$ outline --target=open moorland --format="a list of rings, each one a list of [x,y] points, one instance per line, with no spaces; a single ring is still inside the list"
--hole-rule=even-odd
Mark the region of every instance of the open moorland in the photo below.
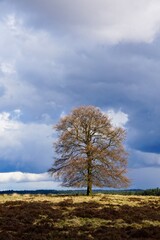
[[[160,240],[160,197],[111,195],[99,194],[90,197],[82,196],[33,195],[22,195],[14,194],[12,195],[0,195],[0,240],[52,240],[57,239],[80,240],[101,239],[106,240],[149,239]]]

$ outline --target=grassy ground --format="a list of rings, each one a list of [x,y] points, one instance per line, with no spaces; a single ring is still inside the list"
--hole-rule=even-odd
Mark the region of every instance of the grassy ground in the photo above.
[[[90,197],[84,196],[66,196],[20,195],[15,194],[11,195],[0,195],[0,240],[52,240],[56,239],[59,240],[63,239],[70,240],[84,240],[97,239],[108,240],[147,239],[160,240],[160,197],[123,196],[119,195],[105,195],[101,194]]]

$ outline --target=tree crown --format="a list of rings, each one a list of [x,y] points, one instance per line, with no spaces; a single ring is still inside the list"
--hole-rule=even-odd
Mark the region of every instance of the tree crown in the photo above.
[[[93,106],[82,106],[75,109],[68,115],[60,119],[57,125],[54,127],[58,133],[58,138],[54,146],[57,157],[52,168],[48,171],[62,177],[64,187],[65,186],[76,186],[81,187],[90,185],[101,187],[123,187],[128,186],[129,181],[127,177],[125,176],[127,163],[127,153],[124,148],[123,143],[126,136],[126,131],[119,127],[113,127],[109,118],[109,117],[97,108]]]

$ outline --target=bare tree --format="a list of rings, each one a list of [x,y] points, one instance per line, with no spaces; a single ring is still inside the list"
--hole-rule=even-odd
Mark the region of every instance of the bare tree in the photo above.
[[[127,153],[124,148],[123,141],[125,139],[126,133],[124,129],[117,127],[113,127],[110,120],[107,115],[100,111],[100,109],[93,106],[82,106],[75,109],[68,115],[60,119],[59,123],[54,127],[58,133],[58,139],[55,145],[55,151],[57,155],[53,166],[49,171],[50,173],[62,178],[62,185],[68,187],[87,187],[87,195],[91,195],[93,186],[102,187],[111,187],[116,188],[128,186],[129,182],[128,178],[125,176],[127,164]]]

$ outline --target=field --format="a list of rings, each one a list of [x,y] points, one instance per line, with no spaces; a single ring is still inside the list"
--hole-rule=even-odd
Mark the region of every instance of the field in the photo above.
[[[42,195],[20,195],[15,194],[11,195],[0,195],[0,240],[53,240],[55,239],[59,240],[63,239],[74,240],[84,240],[99,239],[106,240],[148,239],[160,240],[160,197],[111,195],[99,194],[90,197],[84,196],[62,196],[52,195],[48,196]]]

